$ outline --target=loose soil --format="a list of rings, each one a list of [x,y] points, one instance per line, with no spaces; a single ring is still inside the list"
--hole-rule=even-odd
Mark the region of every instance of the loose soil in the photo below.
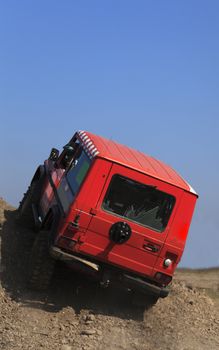
[[[1,259],[0,272],[1,276],[0,295],[0,350],[24,349],[93,350],[118,350],[194,350],[219,349],[219,269],[203,270],[177,270],[170,294],[166,299],[160,299],[154,307],[147,311],[143,311],[130,305],[129,296],[123,291],[111,289],[102,289],[95,283],[82,276],[76,274],[62,265],[58,263],[50,289],[42,293],[30,291],[27,286],[27,270],[29,253],[35,233],[16,224],[16,211],[2,199],[0,199],[0,229]]]

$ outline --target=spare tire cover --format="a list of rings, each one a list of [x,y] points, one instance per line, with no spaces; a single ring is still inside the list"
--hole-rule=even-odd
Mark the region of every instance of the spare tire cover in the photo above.
[[[121,244],[126,242],[130,237],[132,232],[130,226],[125,222],[115,222],[111,227],[109,233],[110,238],[114,243]]]

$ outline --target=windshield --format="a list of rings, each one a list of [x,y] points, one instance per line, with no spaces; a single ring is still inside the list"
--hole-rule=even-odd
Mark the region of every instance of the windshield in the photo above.
[[[160,232],[164,230],[168,222],[175,203],[175,199],[173,196],[156,189],[156,187],[139,183],[119,175],[114,175],[112,179],[108,190],[102,205],[103,209],[130,220]]]
[[[71,167],[67,173],[66,177],[69,185],[74,196],[77,193],[87,173],[90,166],[91,161],[90,159],[84,151],[82,151],[79,157],[75,160],[71,166]]]

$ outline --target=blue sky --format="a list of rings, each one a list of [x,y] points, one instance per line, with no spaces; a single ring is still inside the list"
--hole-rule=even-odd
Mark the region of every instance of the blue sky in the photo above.
[[[219,141],[219,23],[218,19],[219,1],[185,0],[150,0],[60,1],[23,1],[0,1],[0,156],[1,162],[0,195],[16,207],[37,165],[47,157],[52,146],[61,148],[77,129],[85,129],[128,145],[158,158],[173,166],[196,190],[200,195],[181,265],[194,267],[219,266],[219,225],[218,202],[219,194],[218,183],[219,163],[218,159]]]

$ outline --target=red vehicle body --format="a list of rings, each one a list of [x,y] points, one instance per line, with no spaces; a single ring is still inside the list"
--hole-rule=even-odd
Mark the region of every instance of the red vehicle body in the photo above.
[[[162,162],[140,152],[88,132],[78,131],[60,154],[56,149],[52,149],[50,156],[37,170],[34,176],[29,189],[21,203],[18,211],[21,218],[38,227],[39,231],[36,237],[31,257],[30,270],[30,282],[34,288],[43,288],[47,286],[52,274],[54,259],[69,261],[78,269],[94,276],[105,286],[111,283],[120,283],[131,289],[155,298],[167,296],[168,292],[167,286],[171,282],[174,271],[182,256],[197,197],[197,195],[188,183],[179,176],[173,169]],[[42,245],[45,249],[42,254]]]

